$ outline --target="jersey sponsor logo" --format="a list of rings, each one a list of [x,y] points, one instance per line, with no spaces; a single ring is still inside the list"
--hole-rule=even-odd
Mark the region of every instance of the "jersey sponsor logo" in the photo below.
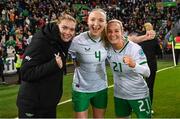
[[[111,55],[108,55],[107,58],[110,59],[111,59]]]
[[[85,48],[85,51],[90,51],[90,48]]]

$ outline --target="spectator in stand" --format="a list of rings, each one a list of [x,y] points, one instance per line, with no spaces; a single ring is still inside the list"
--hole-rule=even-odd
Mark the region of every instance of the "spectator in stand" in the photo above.
[[[3,55],[3,50],[0,46],[0,75],[2,79],[2,84],[7,84],[5,81],[4,75],[3,70],[4,72],[4,68]]]
[[[23,50],[22,49],[18,49],[16,46],[15,51],[16,51],[14,59],[16,70],[17,70],[18,78],[17,84],[20,84],[21,82],[21,77],[20,70],[23,58]]]
[[[28,36],[28,38],[26,40],[27,45],[29,45],[31,42],[33,35],[32,36],[32,31],[28,30],[28,34],[27,32]]]

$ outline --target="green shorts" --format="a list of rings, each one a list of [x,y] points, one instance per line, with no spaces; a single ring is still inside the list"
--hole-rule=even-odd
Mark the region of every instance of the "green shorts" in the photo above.
[[[133,108],[133,110],[137,116],[137,118],[151,118],[151,103],[149,97],[141,99],[133,100],[128,100],[115,97],[114,98],[115,108],[115,112],[117,117],[127,117],[131,114],[132,110]]]
[[[107,105],[107,89],[103,89],[105,90],[97,91],[99,92],[88,93],[73,91],[72,93],[72,97],[73,107],[75,112],[81,112],[87,110],[89,106],[89,104],[90,102],[92,106],[96,108],[102,109],[106,109]]]

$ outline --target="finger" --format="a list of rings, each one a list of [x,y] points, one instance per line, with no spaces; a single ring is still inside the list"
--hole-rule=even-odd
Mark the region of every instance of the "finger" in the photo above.
[[[126,65],[128,63],[128,59],[129,58],[125,57],[124,56],[123,61]]]
[[[56,53],[53,55],[57,56],[55,57],[60,56],[59,51],[56,55]]]
[[[61,61],[61,57],[59,56],[58,57]]]
[[[126,63],[128,61],[125,59],[123,59],[123,62]]]
[[[125,64],[125,57],[123,57],[123,61]]]

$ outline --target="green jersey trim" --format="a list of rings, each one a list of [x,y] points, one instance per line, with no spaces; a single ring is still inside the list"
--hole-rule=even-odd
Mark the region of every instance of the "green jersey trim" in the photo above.
[[[88,37],[94,42],[97,43],[97,42],[101,42],[101,38],[99,41],[97,41],[92,38],[91,37],[89,33],[87,32]]]
[[[139,65],[142,65],[147,63],[147,61],[142,61],[144,62],[139,63]]]
[[[127,45],[128,45],[129,41],[127,41],[123,48],[118,52],[120,53],[124,50]],[[115,53],[116,52],[117,54],[117,51],[113,49]]]

